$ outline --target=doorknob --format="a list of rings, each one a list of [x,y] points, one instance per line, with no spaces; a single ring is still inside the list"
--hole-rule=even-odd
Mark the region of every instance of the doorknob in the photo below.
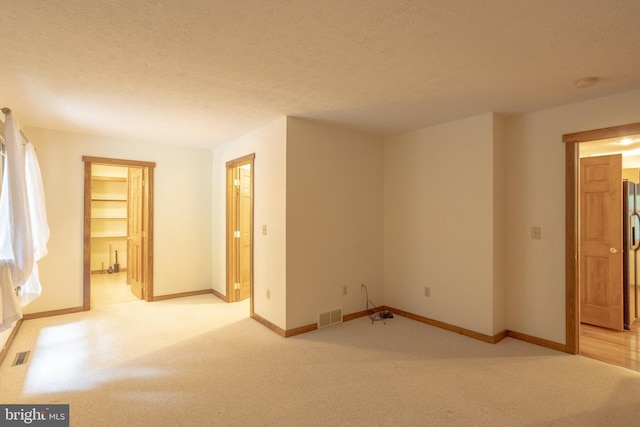
[[[610,248],[610,253],[614,254],[618,252],[616,248]]]

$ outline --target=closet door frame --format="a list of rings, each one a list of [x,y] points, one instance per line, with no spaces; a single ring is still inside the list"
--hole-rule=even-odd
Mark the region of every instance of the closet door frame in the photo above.
[[[154,300],[153,293],[153,270],[154,202],[154,174],[155,162],[150,162],[109,158],[83,156],[84,168],[84,215],[83,250],[83,312],[91,309],[91,290],[91,270],[90,266],[91,254],[91,188],[92,164],[139,167],[145,169],[144,200],[144,227],[145,237],[143,241],[143,273],[145,280],[145,287],[144,300],[150,302]]]

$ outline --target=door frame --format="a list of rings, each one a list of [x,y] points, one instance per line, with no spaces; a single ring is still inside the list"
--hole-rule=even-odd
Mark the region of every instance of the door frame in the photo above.
[[[144,300],[149,302],[153,301],[153,244],[154,234],[153,229],[154,207],[154,174],[155,162],[150,162],[110,158],[83,156],[84,168],[84,219],[83,242],[83,310],[88,311],[91,307],[91,277],[90,261],[91,257],[91,191],[92,165],[97,164],[126,167],[130,166],[143,168],[146,172],[145,176],[147,180],[144,190],[144,208],[146,212],[144,215],[143,224],[146,228],[146,236],[143,240],[143,251],[146,255],[142,259],[143,269],[143,275],[146,279],[145,286]]]
[[[579,171],[579,152],[578,147],[579,143],[627,136],[640,133],[640,122],[624,125],[566,134],[562,135],[562,140],[565,144],[565,174],[566,193],[565,212],[566,228],[565,251],[565,285],[566,315],[565,328],[566,352],[572,354],[579,354],[579,306],[580,302],[579,289],[579,236],[578,223],[579,189],[578,185]]]
[[[226,162],[226,302],[235,302],[232,297],[233,287],[233,279],[232,272],[235,260],[234,251],[234,240],[231,217],[235,211],[233,204],[234,199],[233,194],[234,185],[233,178],[233,170],[238,167],[244,165],[249,164],[251,173],[250,180],[251,205],[250,222],[250,238],[251,242],[250,255],[251,259],[249,264],[251,269],[250,276],[250,290],[249,294],[250,304],[250,313],[253,313],[254,295],[254,267],[253,263],[254,257],[254,182],[255,171],[254,168],[255,152]]]

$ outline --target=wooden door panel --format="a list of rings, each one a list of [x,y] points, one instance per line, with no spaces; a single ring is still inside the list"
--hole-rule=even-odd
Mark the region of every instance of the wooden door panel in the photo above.
[[[252,288],[253,248],[253,181],[252,172],[254,155],[227,162],[227,298],[229,302],[239,301],[251,297]]]
[[[252,249],[252,222],[251,173],[251,169],[241,167],[239,170],[240,181],[239,202],[239,228],[240,232],[239,251],[239,276],[240,292],[239,299],[242,300],[250,297],[251,281]]]
[[[609,275],[609,257],[596,257],[588,256],[583,258],[585,277],[585,283],[583,299],[584,303],[588,306],[605,307],[608,305],[608,288],[607,284]]]
[[[622,227],[622,155],[587,157],[580,160],[580,318],[581,322],[618,330],[623,330]]]
[[[131,286],[131,290],[134,295],[140,299],[144,299],[143,284],[143,269],[142,261],[143,257],[142,244],[142,237],[143,227],[142,223],[143,213],[143,172],[142,168],[129,168],[129,197],[128,220],[128,262],[127,279]]]

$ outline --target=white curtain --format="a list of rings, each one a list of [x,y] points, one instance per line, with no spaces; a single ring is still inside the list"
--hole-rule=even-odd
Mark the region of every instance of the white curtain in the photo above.
[[[27,142],[25,149],[25,175],[29,212],[31,223],[31,228],[33,241],[34,259],[33,269],[26,283],[22,285],[19,300],[21,306],[23,307],[41,295],[41,287],[39,277],[39,272],[37,262],[48,253],[47,244],[50,233],[46,214],[44,193],[40,169],[35,150],[31,142]]]
[[[13,326],[14,322],[22,317],[21,307],[38,297],[41,291],[36,261],[47,254],[46,244],[49,236],[40,171],[33,147],[29,142],[23,155],[19,128],[11,114],[6,116],[4,133],[6,148],[5,166],[0,195],[0,300],[0,332]],[[15,292],[19,288],[19,297]]]

